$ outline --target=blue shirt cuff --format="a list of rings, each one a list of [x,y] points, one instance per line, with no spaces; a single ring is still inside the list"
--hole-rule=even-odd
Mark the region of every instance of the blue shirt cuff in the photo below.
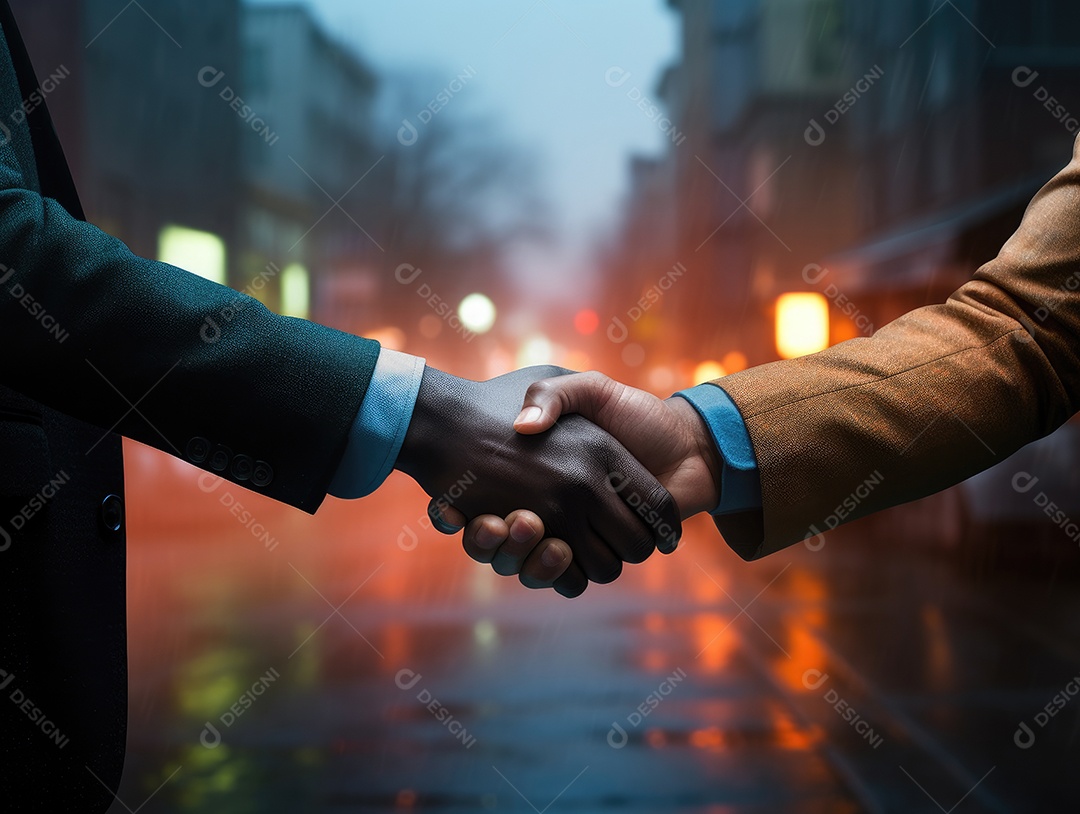
[[[705,383],[675,394],[690,402],[706,422],[722,458],[721,484],[719,505],[709,513],[714,516],[760,509],[762,505],[759,472],[751,441],[739,409],[727,393],[715,384]]]
[[[351,429],[345,452],[328,490],[329,495],[347,499],[363,497],[375,491],[392,471],[411,420],[425,366],[425,359],[382,348],[366,393]]]

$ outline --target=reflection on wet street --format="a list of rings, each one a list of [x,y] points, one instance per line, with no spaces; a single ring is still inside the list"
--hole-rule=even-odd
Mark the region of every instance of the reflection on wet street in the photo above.
[[[532,592],[467,560],[458,543],[421,527],[425,498],[410,481],[395,476],[378,495],[353,504],[330,500],[314,518],[213,479],[171,458],[128,444],[130,729],[126,774],[114,811],[175,812],[483,812],[989,812],[1074,810],[1079,797],[1080,611],[1076,577],[1057,566],[978,575],[961,569],[949,554],[882,542],[863,527],[816,550],[800,545],[752,565],[735,558],[703,517],[688,525],[680,551],[628,569],[621,581],[567,602],[550,592]]]

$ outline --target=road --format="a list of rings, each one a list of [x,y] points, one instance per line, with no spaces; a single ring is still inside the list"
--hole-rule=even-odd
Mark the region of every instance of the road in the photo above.
[[[746,565],[725,547],[706,517],[690,522],[678,553],[629,568],[617,584],[592,587],[577,601],[529,590],[466,559],[457,542],[421,528],[423,496],[411,482],[395,475],[378,495],[358,502],[329,501],[314,517],[280,506],[135,445],[128,445],[130,726],[127,768],[114,812],[684,812],[688,814],[1076,811],[1080,800],[1080,568],[1031,564],[974,572],[949,555],[860,526],[814,550],[802,545]]]

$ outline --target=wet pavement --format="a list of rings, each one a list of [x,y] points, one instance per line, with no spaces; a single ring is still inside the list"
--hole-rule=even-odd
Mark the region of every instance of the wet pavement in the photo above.
[[[592,587],[577,601],[528,590],[466,559],[457,542],[420,528],[424,499],[413,483],[397,476],[374,497],[354,503],[330,501],[312,518],[132,445],[129,451],[130,732],[126,774],[114,812],[634,812],[843,814],[847,812],[1080,812],[1080,551],[1052,565],[1018,559],[992,569],[967,567],[954,555],[881,533],[880,522],[828,540],[819,551],[799,545],[752,565],[727,550],[706,518],[690,523],[679,552],[628,568],[618,584]]]

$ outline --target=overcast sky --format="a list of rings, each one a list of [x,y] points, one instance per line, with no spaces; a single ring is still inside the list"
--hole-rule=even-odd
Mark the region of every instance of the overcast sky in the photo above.
[[[448,79],[470,67],[477,73],[467,86],[469,109],[497,116],[503,129],[538,157],[545,192],[559,218],[560,232],[571,252],[549,259],[533,258],[532,264],[557,262],[569,274],[578,270],[568,267],[582,259],[580,249],[613,219],[627,184],[627,158],[634,152],[656,153],[662,148],[664,135],[626,95],[634,86],[652,97],[661,72],[677,55],[677,21],[663,0],[455,0],[309,0],[326,27],[355,46],[377,70],[420,69]],[[614,65],[631,73],[627,84],[613,89],[604,78]]]

